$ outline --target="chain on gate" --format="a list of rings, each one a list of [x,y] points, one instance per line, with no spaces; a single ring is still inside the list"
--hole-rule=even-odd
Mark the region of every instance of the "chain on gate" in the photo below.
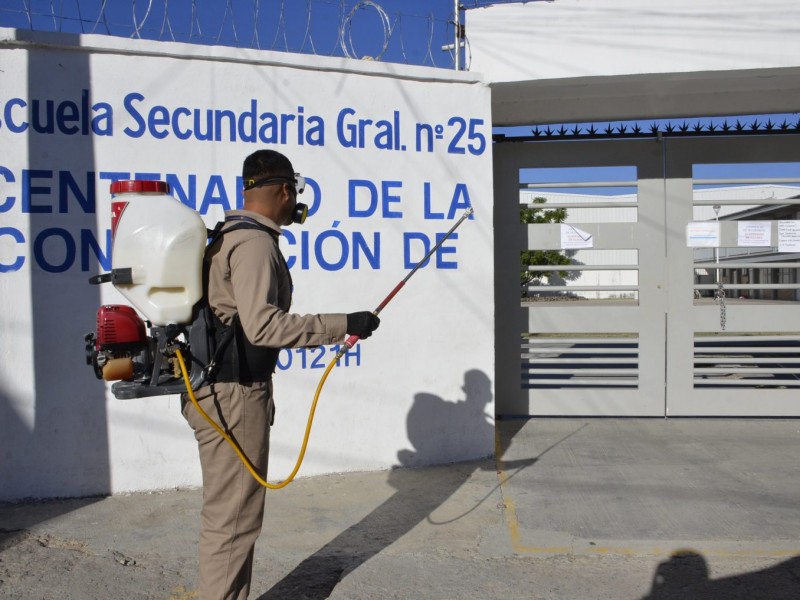
[[[720,309],[720,326],[722,331],[725,331],[726,327],[726,297],[725,292],[721,278],[718,282],[718,287],[715,293],[715,302],[719,305]]]

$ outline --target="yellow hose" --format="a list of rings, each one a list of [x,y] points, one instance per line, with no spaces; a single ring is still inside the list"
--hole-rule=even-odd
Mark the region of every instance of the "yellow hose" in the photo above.
[[[261,485],[270,489],[280,489],[286,486],[293,480],[300,468],[306,451],[317,403],[323,386],[333,366],[337,364],[340,357],[338,353],[330,363],[323,374],[317,387],[311,407],[301,448],[294,468],[286,480],[276,484],[271,484],[259,475],[252,463],[239,446],[201,407],[192,389],[186,366],[181,351],[177,349],[176,354],[185,383],[189,397],[195,407],[204,418],[231,446],[241,461],[256,481]]]

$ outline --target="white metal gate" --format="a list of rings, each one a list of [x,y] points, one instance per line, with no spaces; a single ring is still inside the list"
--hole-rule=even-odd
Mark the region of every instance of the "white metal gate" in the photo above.
[[[682,416],[800,416],[800,357],[799,252],[792,251],[800,194],[784,189],[780,198],[747,198],[752,186],[800,184],[800,178],[703,177],[703,166],[718,163],[741,165],[800,162],[800,137],[793,135],[616,140],[507,142],[494,145],[497,412],[501,415]],[[534,298],[520,299],[520,252],[527,249],[553,250],[583,258],[565,266],[531,267],[540,273],[552,275],[529,289]],[[520,224],[521,189],[547,197],[547,203],[531,206],[568,209],[567,223]],[[621,170],[629,177],[559,178],[558,173],[592,172],[613,173]],[[580,192],[605,188],[621,191],[610,198],[585,196]],[[544,172],[550,179],[525,184],[530,171]],[[721,201],[719,185],[742,191]],[[575,274],[592,283],[568,281]],[[556,274],[566,275],[566,281],[553,283]],[[701,240],[709,230],[717,240]],[[706,247],[691,247],[699,238]]]

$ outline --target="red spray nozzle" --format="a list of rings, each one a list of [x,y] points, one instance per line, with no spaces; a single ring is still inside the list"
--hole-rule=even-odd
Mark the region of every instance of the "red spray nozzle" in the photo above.
[[[434,247],[429,250],[426,254],[406,276],[403,280],[401,280],[372,313],[377,316],[383,309],[394,297],[406,283],[452,234],[463,221],[473,214],[474,210],[471,207],[466,210],[462,216],[440,240]],[[336,356],[336,360],[340,359],[346,352],[354,347],[360,339],[358,335],[350,335],[345,341]]]

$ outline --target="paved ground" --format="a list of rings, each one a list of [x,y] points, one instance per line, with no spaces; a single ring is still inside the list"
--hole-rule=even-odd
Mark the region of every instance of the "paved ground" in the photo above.
[[[547,419],[498,422],[498,461],[488,460],[424,469],[338,475],[301,479],[282,491],[268,492],[268,513],[256,553],[253,599],[530,599],[800,598],[800,420],[613,420]],[[0,506],[0,597],[12,599],[195,598],[198,490]]]

